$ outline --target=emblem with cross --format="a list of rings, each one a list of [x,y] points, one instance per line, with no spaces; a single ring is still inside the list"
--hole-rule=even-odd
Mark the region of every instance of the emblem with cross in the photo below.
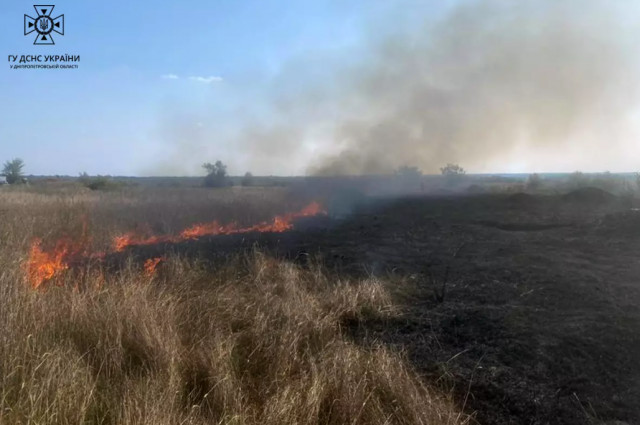
[[[61,15],[55,18],[51,18],[51,14],[55,6],[53,5],[33,5],[37,13],[37,17],[35,18],[25,14],[24,17],[24,34],[25,36],[35,31],[37,32],[34,44],[37,45],[55,45],[52,35],[53,31],[64,36],[64,15]]]

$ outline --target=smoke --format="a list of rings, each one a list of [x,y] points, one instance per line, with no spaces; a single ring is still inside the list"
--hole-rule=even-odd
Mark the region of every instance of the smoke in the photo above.
[[[554,166],[569,167],[573,162],[562,155],[583,155],[576,165],[611,164],[624,155],[623,150],[634,135],[632,115],[637,107],[639,75],[636,19],[640,10],[632,1],[580,0],[484,0],[458,2],[437,20],[429,19],[430,5],[414,6],[411,20],[392,17],[371,27],[384,30],[382,36],[372,31],[360,47],[336,55],[311,52],[287,65],[268,86],[264,109],[271,110],[263,119],[244,123],[230,142],[247,152],[239,165],[248,169],[284,175],[291,170],[323,175],[388,173],[403,165],[419,166],[424,172],[436,172],[444,163],[457,163],[473,171],[506,170],[505,162],[518,160],[540,171]],[[421,13],[425,19],[419,24],[414,24]]]
[[[345,92],[358,103],[356,114],[344,117],[336,126],[333,138],[341,147],[337,154],[320,159],[311,168],[312,172],[323,174],[357,174],[386,173],[403,164],[416,165],[429,172],[437,171],[444,163],[456,162],[480,169],[485,162],[508,156],[511,151],[534,151],[542,157],[556,155],[569,145],[578,145],[582,153],[614,149],[623,136],[629,113],[635,106],[638,89],[636,52],[631,42],[634,38],[621,25],[624,10],[612,10],[610,1],[486,1],[466,3],[456,8],[441,23],[412,32],[399,33],[375,47],[371,59],[361,65],[351,77]]]

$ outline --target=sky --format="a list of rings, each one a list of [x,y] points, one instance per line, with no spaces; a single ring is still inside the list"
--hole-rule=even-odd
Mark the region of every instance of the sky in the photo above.
[[[352,116],[366,116],[370,111],[361,108],[372,96],[350,88],[374,78],[368,68],[380,58],[380,49],[406,28],[421,28],[428,22],[443,20],[463,1],[428,1],[340,0],[286,1],[282,0],[96,1],[57,1],[52,16],[65,15],[65,36],[55,35],[56,46],[33,46],[33,36],[23,36],[23,14],[33,15],[33,1],[7,0],[0,3],[0,51],[4,62],[8,55],[81,55],[78,70],[13,70],[6,61],[0,68],[0,162],[17,157],[24,159],[28,175],[76,175],[80,173],[116,175],[200,175],[202,162],[221,160],[228,164],[231,174],[301,175],[326,166],[321,157],[342,154],[340,150],[354,147],[341,141],[344,128],[352,128]],[[460,149],[447,150],[437,161],[460,161],[472,172],[632,171],[640,166],[640,148],[625,129],[624,141],[612,145],[627,151],[599,154],[600,145],[591,143],[589,160],[547,160],[545,155],[522,143],[479,160],[459,154]],[[578,157],[586,152],[584,145],[564,143],[562,152]],[[403,102],[386,95],[384,101]],[[410,154],[397,157],[405,163]],[[432,166],[424,160],[416,166]],[[631,116],[633,107],[624,103]],[[379,116],[378,108],[370,116]]]

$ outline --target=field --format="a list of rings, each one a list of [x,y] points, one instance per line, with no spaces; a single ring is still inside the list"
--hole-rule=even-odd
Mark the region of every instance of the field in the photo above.
[[[640,297],[639,276],[640,216],[631,199],[588,188],[560,195],[510,194],[371,196],[285,188],[124,188],[108,192],[93,192],[73,186],[0,189],[0,329],[0,423],[15,424],[189,424],[212,423],[245,424],[524,424],[640,423]],[[58,268],[36,268],[35,261],[58,260]],[[293,217],[292,212],[303,212],[315,200],[322,208]]]

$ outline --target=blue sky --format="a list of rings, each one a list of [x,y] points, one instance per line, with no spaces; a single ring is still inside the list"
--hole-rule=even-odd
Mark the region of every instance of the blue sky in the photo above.
[[[314,138],[314,131],[300,135],[283,130],[283,143],[298,144],[289,155],[270,151],[269,140],[292,119],[321,128],[335,108],[341,107],[342,98],[324,105],[322,98],[332,91],[341,91],[338,74],[367,53],[372,39],[382,40],[405,27],[436,20],[462,0],[433,1],[425,0],[329,0],[297,1],[271,0],[107,1],[81,0],[56,2],[53,16],[65,13],[65,36],[55,36],[56,46],[34,46],[32,36],[23,36],[23,14],[33,14],[33,1],[7,0],[0,2],[0,53],[4,62],[8,55],[69,54],[82,56],[79,70],[11,70],[7,61],[0,69],[0,162],[17,156],[25,160],[27,174],[76,175],[80,173],[120,175],[198,175],[202,162],[220,159],[227,163],[232,174],[304,174],[328,132]],[[544,170],[542,154],[535,163],[526,161],[534,156],[530,149],[515,147],[511,159],[500,158],[469,169],[477,172],[586,171],[630,169],[629,152],[620,163],[616,154],[608,152],[608,163],[579,162],[575,165],[557,160]],[[303,111],[286,102],[308,90]],[[585,149],[572,144],[565,151],[578,155]],[[316,108],[313,87],[320,91]]]
[[[80,69],[57,71],[11,70],[6,62],[0,69],[0,160],[21,156],[27,164],[27,172],[37,174],[76,174],[80,172],[133,175],[163,173],[156,163],[172,163],[171,148],[163,143],[163,124],[168,114],[189,116],[195,126],[202,125],[198,118],[216,117],[222,132],[231,125],[238,104],[251,99],[288,59],[314,50],[339,49],[357,42],[366,18],[382,6],[371,0],[341,1],[224,0],[158,1],[57,1],[52,15],[65,14],[67,34],[55,37],[56,46],[32,46],[32,36],[22,36],[23,14],[33,15],[33,2],[12,0],[0,2],[0,51],[5,59],[10,54],[76,54],[81,56]],[[219,140],[210,140],[211,147],[230,156],[235,152]],[[197,169],[207,153],[196,152],[186,170]]]
[[[9,54],[77,54],[82,57],[79,70],[54,71],[11,70],[7,63],[0,68],[0,89],[3,99],[0,106],[0,159],[22,157],[28,165],[27,171],[36,174],[76,174],[82,171],[107,174],[154,174],[154,160],[171,162],[170,154],[160,135],[164,111],[181,104],[185,110],[207,108],[206,115],[222,114],[248,90],[256,90],[260,79],[267,79],[289,57],[307,49],[330,48],[357,40],[365,1],[342,2],[334,1],[294,2],[266,0],[236,1],[139,1],[113,0],[108,2],[88,1],[57,1],[53,15],[64,13],[66,21],[66,35],[56,37],[56,46],[32,46],[32,37],[22,35],[23,13],[33,15],[32,1],[5,1],[0,4],[0,51],[5,59]],[[203,161],[202,153],[194,152],[193,161],[196,165]]]

